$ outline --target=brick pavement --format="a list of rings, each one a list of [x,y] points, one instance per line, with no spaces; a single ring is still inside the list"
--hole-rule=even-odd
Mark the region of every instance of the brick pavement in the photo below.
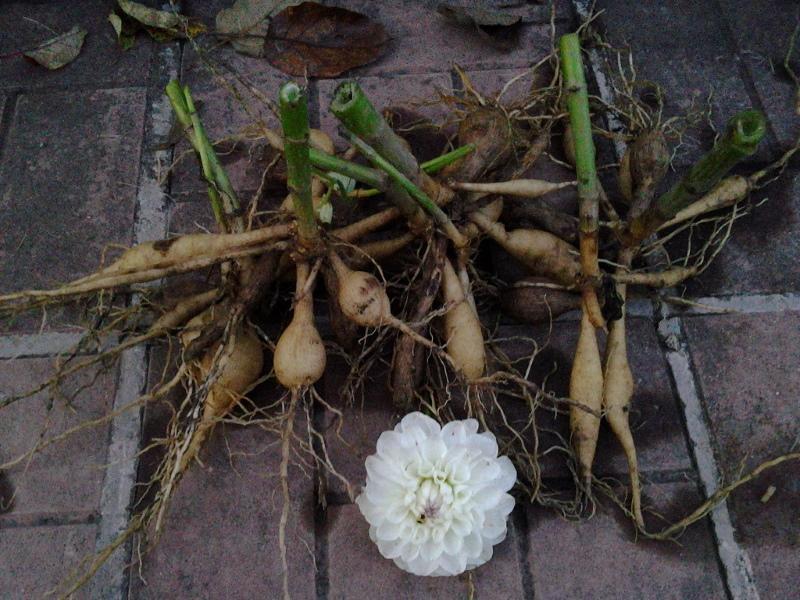
[[[162,145],[169,135],[170,114],[160,90],[179,71],[201,101],[212,136],[229,135],[252,118],[206,75],[194,49],[185,44],[157,45],[140,36],[133,51],[119,52],[98,3],[80,0],[54,12],[48,3],[9,2],[0,13],[0,55],[42,39],[42,25],[63,31],[78,22],[90,31],[82,56],[67,68],[50,74],[20,60],[0,60],[0,290],[9,291],[31,285],[50,285],[92,268],[103,245],[148,239],[209,224],[195,165],[188,159],[162,188],[159,169],[174,158]],[[762,192],[771,200],[735,228],[732,240],[709,270],[688,290],[701,304],[687,310],[657,303],[638,309],[631,325],[633,366],[638,388],[632,415],[640,447],[647,505],[673,519],[739,469],[796,444],[797,350],[800,345],[798,247],[800,173],[794,164],[781,182]],[[521,506],[514,514],[509,538],[497,548],[495,560],[473,574],[478,598],[643,598],[786,598],[799,583],[797,465],[757,480],[688,531],[681,545],[636,541],[617,511],[603,505],[591,521],[574,525],[541,508]],[[221,428],[205,451],[205,464],[186,477],[173,507],[169,533],[143,563],[142,576],[122,574],[131,547],[123,548],[83,596],[104,598],[277,597],[281,575],[276,551],[277,513],[274,440],[259,429]],[[792,0],[681,2],[658,4],[605,0],[600,24],[614,43],[631,42],[643,76],[668,87],[670,115],[713,90],[713,122],[721,125],[732,111],[751,105],[765,110],[771,123],[768,144],[753,160],[759,164],[796,138],[798,119],[787,110],[792,87],[773,65],[782,55],[794,20]],[[45,453],[27,467],[0,474],[0,495],[15,502],[0,518],[0,598],[38,598],[83,556],[123,527],[133,483],[141,415],[126,414]],[[546,7],[528,5],[519,47],[506,54],[487,47],[475,32],[443,22],[426,2],[375,3],[355,0],[343,3],[384,22],[393,37],[385,57],[354,72],[382,104],[418,98],[433,86],[459,90],[452,63],[465,67],[481,91],[490,94],[548,51]],[[331,478],[324,499],[314,478],[296,473],[289,546],[293,594],[299,598],[466,597],[468,581],[409,577],[381,558],[366,541],[366,526],[341,485]],[[75,400],[73,413],[37,397],[7,412],[0,424],[0,462],[20,452],[49,423],[48,435],[130,400],[160,368],[160,351],[127,353],[120,371],[105,374]],[[68,311],[4,324],[0,334],[0,396],[45,376],[54,355],[77,340],[78,313]],[[377,434],[398,417],[375,385],[364,407],[343,407],[337,395],[341,366],[332,360],[322,388],[329,401],[347,412],[344,442],[329,430],[325,437],[335,464],[357,485]],[[282,76],[260,60],[242,57],[223,47],[210,54],[244,75],[255,88],[272,98]],[[553,329],[548,347],[537,360],[536,373],[561,364],[550,384],[561,390],[574,331],[569,315]],[[264,148],[225,156],[235,186],[245,196],[256,189]],[[616,477],[625,473],[615,441],[603,431],[597,472]],[[311,82],[312,122],[335,134],[324,111],[333,81]],[[558,2],[557,30],[572,29],[586,2]],[[184,11],[210,22],[224,1],[184,1]],[[690,139],[678,163],[685,164],[711,143],[704,135]],[[158,411],[145,414],[144,433],[158,431]],[[556,485],[564,473],[558,464],[546,465],[545,473]],[[42,249],[41,239],[50,239],[60,259],[54,261]],[[770,484],[777,490],[768,504],[759,500]],[[228,459],[230,449],[257,453]],[[332,423],[331,414],[319,413],[319,423]]]

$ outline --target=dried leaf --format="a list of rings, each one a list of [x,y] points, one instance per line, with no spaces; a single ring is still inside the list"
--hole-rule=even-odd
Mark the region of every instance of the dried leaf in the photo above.
[[[518,42],[519,34],[519,27],[523,21],[522,16],[514,13],[483,8],[479,6],[460,6],[443,3],[437,7],[437,11],[446,18],[459,24],[473,27],[495,45],[507,51]]]
[[[193,37],[205,31],[205,26],[198,21],[190,19],[183,15],[173,12],[157,10],[130,0],[117,0],[118,6],[123,15],[119,15],[123,22],[128,18],[133,20],[143,27],[153,39],[160,42],[167,41],[177,38]]]
[[[80,53],[87,31],[76,25],[68,32],[48,40],[32,50],[24,53],[24,55],[41,65],[51,70],[58,69],[73,61]]]
[[[232,45],[236,51],[249,56],[264,57],[264,44],[269,25],[269,21],[272,16],[285,8],[299,4],[303,0],[237,0],[230,8],[221,10],[216,17],[216,25],[217,33],[229,39]]]
[[[109,14],[108,19],[114,29],[117,36],[117,40],[120,46],[124,50],[128,50],[134,45],[136,28],[132,26],[130,19],[124,19],[117,14],[113,12]]]
[[[118,6],[123,12],[144,26],[160,29],[179,29],[186,18],[174,12],[163,11],[154,9],[130,0],[118,0]]]
[[[305,2],[297,6],[286,8],[270,22],[265,48],[265,55],[271,64],[285,73],[295,76],[335,77],[348,70],[374,61],[383,53],[390,38],[382,25],[359,13],[336,7],[323,6],[312,2]]]

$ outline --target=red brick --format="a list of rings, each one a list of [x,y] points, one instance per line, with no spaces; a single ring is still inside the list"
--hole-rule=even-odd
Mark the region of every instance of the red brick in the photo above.
[[[719,570],[713,540],[706,522],[702,521],[689,528],[677,543],[670,541],[635,540],[630,525],[617,507],[603,503],[592,518],[578,523],[566,521],[553,511],[537,507],[528,510],[528,562],[533,578],[535,597],[539,600],[567,598],[593,598],[598,600],[626,598],[679,598],[686,600],[726,597]],[[649,488],[645,501],[671,520],[679,518],[700,502],[696,489],[691,484],[663,484]]]
[[[14,117],[4,145],[3,160],[0,170],[0,195],[5,199],[0,218],[0,264],[0,289],[6,292],[31,287],[49,287],[86,274],[99,266],[104,247],[110,243],[125,244],[130,243],[138,174],[138,161],[143,126],[145,90],[136,88],[78,92],[57,91],[25,95],[18,98]],[[23,322],[14,329],[38,327],[38,322]],[[50,311],[50,322],[58,311]]]
[[[158,544],[144,559],[143,581],[134,575],[132,583],[135,598],[194,598],[199,597],[258,598],[276,598],[282,595],[282,571],[278,540],[279,520],[283,504],[279,476],[280,449],[278,440],[258,427],[219,426],[201,455],[205,468],[194,464],[180,483],[170,508],[164,533]],[[292,598],[315,598],[313,474],[291,466],[289,471],[291,507],[286,539],[287,543]],[[305,426],[298,418],[297,432],[302,436]]]
[[[800,312],[782,314],[730,315],[686,319],[685,324],[721,467],[728,480],[736,478],[742,468],[749,470],[761,462],[797,447],[800,383],[797,365],[800,360]],[[765,598],[789,597],[800,585],[800,540],[797,529],[797,516],[800,512],[800,463],[793,461],[766,473],[750,484],[736,491],[729,501],[738,540],[749,555],[761,596]],[[765,504],[759,500],[770,485],[776,488],[774,496]]]
[[[22,463],[6,472],[7,479],[16,492],[13,509],[0,517],[0,524],[4,517],[12,518],[23,516],[50,515],[61,512],[91,512],[97,510],[104,476],[108,424],[102,424],[79,432],[37,454],[30,464]],[[3,409],[0,421],[0,462],[5,462],[26,452],[33,447],[46,427],[46,438],[50,438],[84,422],[107,414],[113,401],[115,382],[115,371],[101,374],[92,382],[94,374],[91,370],[65,382],[64,392],[76,391],[80,386],[91,385],[79,393],[68,409],[62,399],[56,398],[51,411],[47,410],[48,398],[43,394],[18,401]],[[52,359],[17,359],[0,361],[0,390],[7,395],[23,392],[44,381],[52,374]]]
[[[332,600],[370,598],[374,600],[402,598],[409,600],[433,598],[450,599],[467,597],[468,587],[467,574],[456,577],[418,577],[402,571],[388,559],[383,558],[375,545],[368,537],[368,525],[355,505],[331,506],[327,511],[326,520],[329,589],[328,596]],[[523,590],[516,532],[511,524],[508,538],[495,547],[493,558],[488,563],[472,571],[477,597],[517,599],[525,597]]]
[[[0,596],[6,600],[26,600],[32,598],[41,598],[69,575],[72,568],[76,567],[79,561],[94,551],[96,525],[64,525],[0,529],[0,556],[3,564],[0,570]],[[87,590],[83,589],[73,596],[77,599],[89,598]]]
[[[396,73],[422,73],[448,70],[454,62],[466,68],[505,68],[531,65],[550,52],[549,26],[525,23],[521,26],[518,42],[510,51],[504,51],[491,44],[475,29],[450,22],[437,12],[434,4],[406,0],[390,3],[374,3],[367,0],[349,0],[338,5],[362,12],[384,25],[391,37],[387,50],[379,60],[353,71],[353,76]]]

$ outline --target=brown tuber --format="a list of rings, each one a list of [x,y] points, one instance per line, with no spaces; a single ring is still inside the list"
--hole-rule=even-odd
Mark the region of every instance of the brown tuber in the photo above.
[[[545,231],[529,229],[520,229],[508,231],[500,224],[493,222],[479,211],[470,215],[471,220],[508,252],[530,269],[533,274],[551,277],[563,285],[572,286],[580,279],[581,267],[576,258],[577,252],[570,244]]]
[[[339,281],[339,293],[338,300],[343,313],[357,324],[366,327],[377,327],[390,324],[394,321],[391,311],[389,299],[381,282],[372,274],[362,271],[354,271],[347,266],[334,251],[329,254],[330,261]]]
[[[312,385],[323,375],[326,364],[326,356],[324,344],[314,323],[312,287],[307,286],[309,268],[306,262],[298,262],[297,267],[295,303],[292,321],[282,334],[276,345],[274,355],[274,368],[277,379],[286,389],[295,390]]]
[[[453,366],[459,370],[469,382],[476,380],[483,376],[486,363],[484,339],[479,318],[458,275],[449,260],[445,259],[442,277],[442,295],[445,302],[450,308],[444,317],[444,333],[447,345],[446,352],[451,357]]]
[[[579,294],[562,289],[542,278],[525,278],[506,288],[500,295],[500,305],[504,312],[510,316],[520,321],[533,324],[537,323],[548,322],[567,312],[580,309],[582,300]]]

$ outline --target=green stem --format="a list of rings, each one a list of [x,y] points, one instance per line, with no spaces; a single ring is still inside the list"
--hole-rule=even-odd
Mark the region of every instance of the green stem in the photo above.
[[[392,180],[422,206],[443,229],[446,235],[459,247],[466,245],[466,240],[449,218],[436,203],[432,200],[416,185],[410,180],[398,169],[368,144],[355,135],[350,135],[350,142],[363,155],[374,164],[387,173]]]
[[[199,148],[198,152],[201,158],[201,164],[207,164],[212,174],[212,181],[220,195],[222,207],[225,214],[225,220],[233,232],[239,233],[244,231],[244,222],[240,214],[240,205],[227,174],[222,166],[208,137],[196,109],[188,86],[183,86],[184,97],[191,121],[195,139]]]
[[[309,147],[309,158],[313,166],[324,171],[333,171],[351,178],[359,182],[370,186],[379,190],[385,190],[389,184],[386,174],[378,170],[342,159],[338,157],[327,154],[319,150]]]
[[[196,152],[199,158],[203,175],[208,184],[208,194],[215,219],[223,231],[228,231],[220,197],[215,184],[213,172],[207,159],[207,155],[201,151],[201,147],[193,130],[193,125],[190,111],[187,105],[183,89],[178,81],[172,80],[166,87],[166,93],[177,118],[185,130],[186,135]]]
[[[467,144],[420,164],[420,168],[426,173],[430,175],[453,163],[472,152],[476,149],[474,144]],[[360,198],[364,198],[377,195],[385,189],[374,185],[372,189],[360,189],[356,195]],[[328,169],[332,171],[337,169]],[[353,179],[362,180],[353,177]]]
[[[467,144],[420,164],[420,168],[427,174],[433,174],[445,167],[460,159],[474,151],[476,147],[475,144]]]
[[[311,191],[311,163],[309,157],[309,133],[307,103],[305,91],[293,82],[286,82],[279,91],[280,118],[282,123],[284,142],[284,154],[287,165],[287,183],[292,196],[293,204],[298,226],[298,232],[301,244],[310,248],[318,239],[319,235],[314,212]]]
[[[575,166],[577,175],[579,198],[593,200],[596,208],[598,196],[595,154],[589,110],[587,89],[583,67],[579,37],[574,33],[565,35],[560,38],[560,60],[567,96],[567,102],[575,154]]]
[[[559,43],[561,67],[571,128],[578,188],[579,210],[579,239],[581,270],[587,280],[598,277],[600,273],[598,258],[599,244],[598,240],[600,189],[596,171],[595,154],[589,108],[587,89],[581,53],[579,34],[574,33],[561,36]],[[585,309],[595,327],[604,326],[594,289],[586,285],[583,290]]]
[[[754,153],[766,133],[766,122],[762,113],[755,110],[745,110],[730,118],[725,135],[710,152],[697,161],[684,178],[658,199],[653,206],[631,221],[623,235],[623,243],[630,247],[637,245],[683,209],[709,191],[739,162]]]

